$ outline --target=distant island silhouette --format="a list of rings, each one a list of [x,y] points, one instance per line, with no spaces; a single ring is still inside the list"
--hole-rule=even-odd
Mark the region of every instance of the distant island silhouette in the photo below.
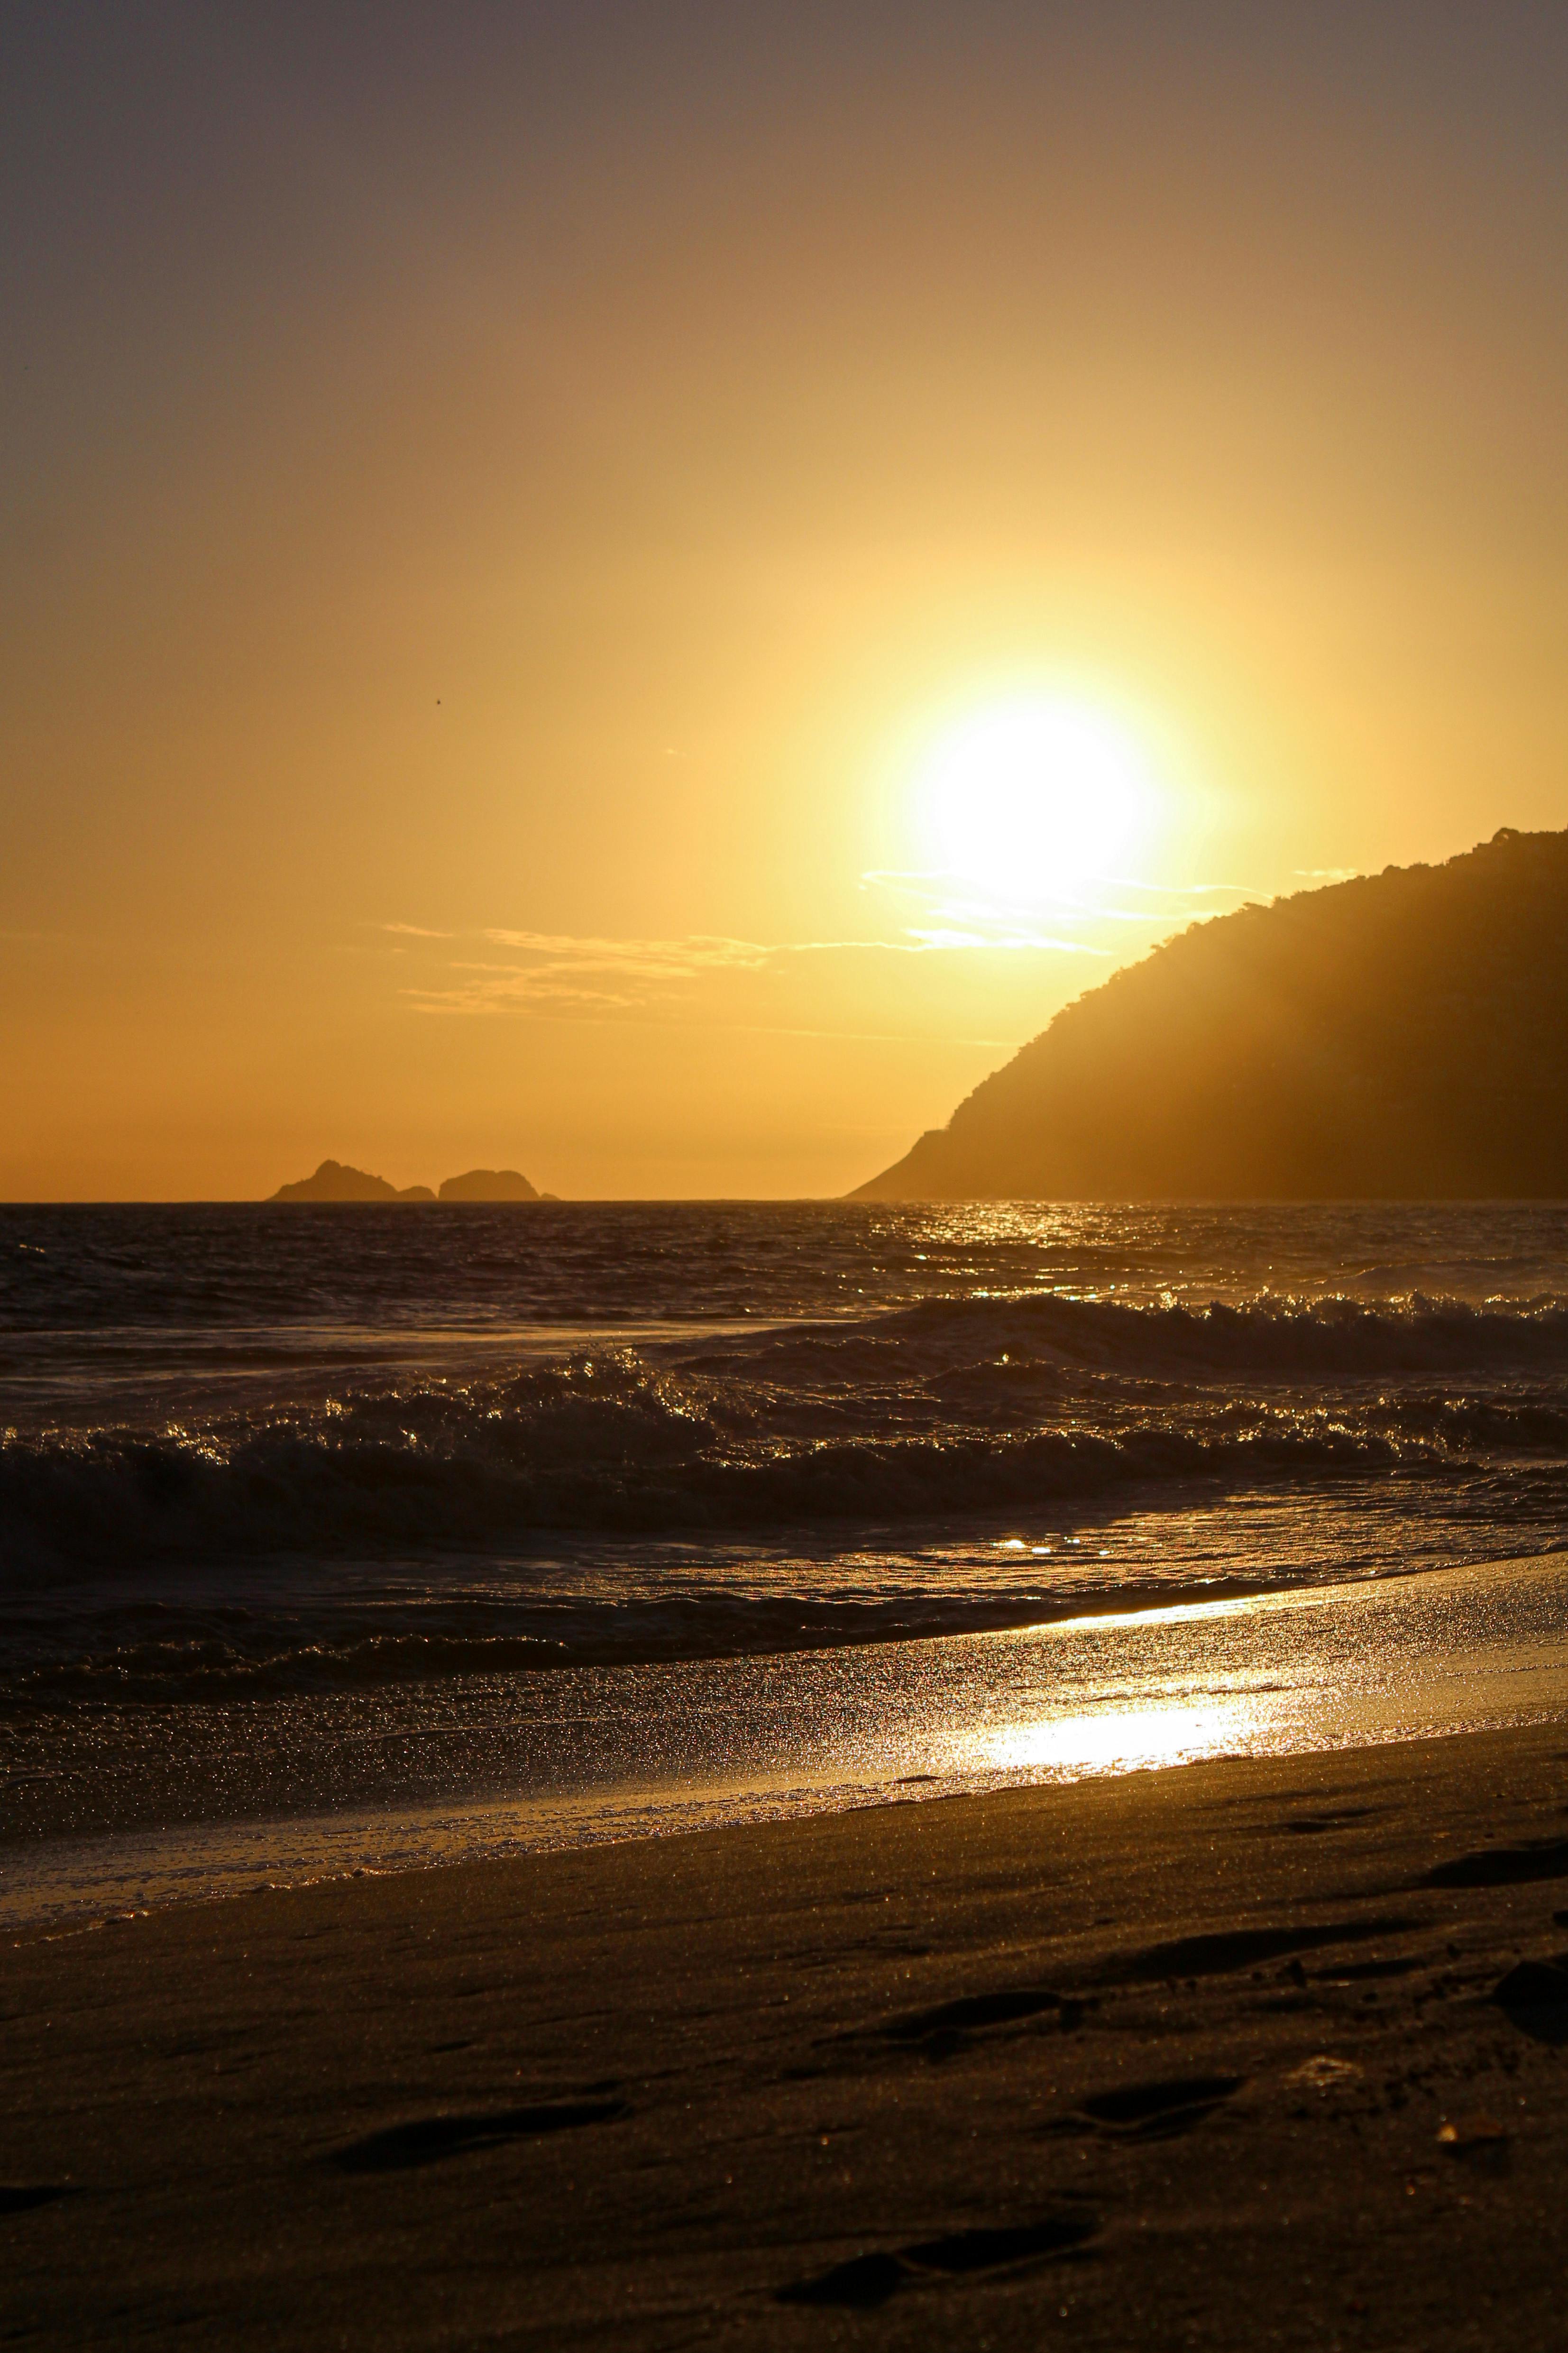
[[[1195,924],[1075,1001],[895,1165],[848,1196],[858,1200],[997,1198],[1165,1199],[1561,1198],[1568,1194],[1568,833],[1502,829],[1490,841],[1439,865],[1394,868]]]
[[[532,1201],[543,1198],[522,1175],[514,1170],[473,1169],[460,1176],[443,1180],[437,1196],[441,1201]]]
[[[495,1202],[551,1200],[557,1197],[539,1192],[516,1170],[475,1169],[442,1182],[438,1195],[424,1185],[397,1189],[383,1177],[326,1158],[310,1177],[281,1186],[269,1198],[276,1202],[304,1203],[319,1202],[363,1203]]]

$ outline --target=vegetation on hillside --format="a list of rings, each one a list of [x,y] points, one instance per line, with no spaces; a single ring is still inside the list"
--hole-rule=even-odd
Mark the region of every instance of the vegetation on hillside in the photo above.
[[[1196,924],[1076,1001],[898,1163],[853,1198],[1260,1198],[1553,1197],[1568,1193],[1568,834],[1503,831],[1478,849],[1435,867],[1395,868]]]

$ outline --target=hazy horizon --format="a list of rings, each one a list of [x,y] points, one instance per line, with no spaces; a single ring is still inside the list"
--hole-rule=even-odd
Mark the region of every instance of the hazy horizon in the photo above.
[[[1568,22],[1531,7],[940,5],[562,5],[210,8],[14,6],[0,26],[5,203],[4,811],[0,889],[0,1198],[258,1198],[331,1155],[404,1186],[487,1165],[576,1198],[836,1197],[894,1161],[1070,999],[1196,915],[1568,819],[1559,711],[1568,610],[1560,416],[1568,217],[1557,121]],[[1044,818],[1018,779],[1056,777]]]

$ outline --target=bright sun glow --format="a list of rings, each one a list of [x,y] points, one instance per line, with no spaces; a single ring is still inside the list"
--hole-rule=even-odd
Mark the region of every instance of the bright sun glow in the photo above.
[[[1029,697],[996,703],[969,715],[940,735],[922,762],[917,781],[921,820],[930,850],[944,872],[1011,899],[1072,891],[1109,871],[1147,825],[1153,796],[1144,759],[1133,737],[1103,713],[1074,702]]]

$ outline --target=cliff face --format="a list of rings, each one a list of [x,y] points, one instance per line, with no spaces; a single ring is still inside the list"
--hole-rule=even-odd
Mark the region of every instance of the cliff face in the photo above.
[[[1441,866],[1394,869],[1195,925],[1075,1002],[893,1167],[858,1190],[851,1198],[1549,1198],[1568,1195],[1568,833],[1503,833]]]

